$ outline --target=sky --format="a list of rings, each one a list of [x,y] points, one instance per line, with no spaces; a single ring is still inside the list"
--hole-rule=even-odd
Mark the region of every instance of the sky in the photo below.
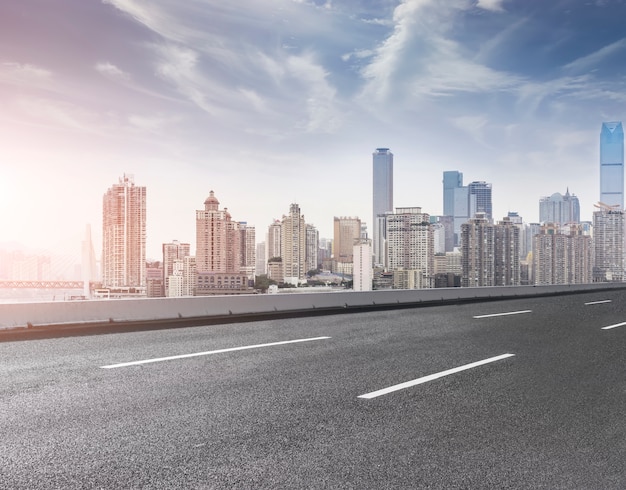
[[[602,122],[626,119],[626,2],[615,0],[342,0],[57,0],[0,1],[0,243],[79,256],[85,226],[91,225],[96,254],[101,250],[102,195],[126,173],[147,188],[147,257],[160,260],[162,243],[178,240],[195,246],[195,213],[212,190],[234,219],[256,227],[257,243],[263,240],[269,224],[287,214],[291,203],[298,203],[307,222],[316,225],[322,237],[332,238],[333,216],[357,216],[370,225],[372,209],[372,153],[379,147],[390,148],[394,156],[394,207],[420,207],[432,216],[443,213],[442,172],[456,169],[464,174],[464,182],[492,182],[494,219],[515,211],[527,222],[538,221],[539,198],[568,190],[580,198],[582,220],[590,220],[599,196],[599,135]]]

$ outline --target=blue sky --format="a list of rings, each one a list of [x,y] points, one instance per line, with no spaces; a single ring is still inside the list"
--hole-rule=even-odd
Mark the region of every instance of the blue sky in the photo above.
[[[538,198],[568,189],[580,198],[582,219],[589,219],[599,195],[598,144],[601,122],[626,118],[626,5],[623,1],[468,0],[346,1],[268,0],[188,0],[22,0],[0,4],[0,242],[15,241],[32,248],[59,250],[78,256],[84,227],[91,223],[99,250],[102,193],[124,173],[134,174],[136,183],[148,187],[148,257],[159,259],[161,244],[175,239],[196,245],[194,214],[212,189],[234,219],[254,225],[260,242],[272,220],[288,212],[290,203],[298,202],[307,221],[317,226],[321,236],[331,237],[333,216],[356,216],[371,222],[371,155],[376,147],[390,147],[395,159],[395,206],[419,206],[431,215],[442,213],[442,171],[459,169],[467,182],[481,179],[492,183],[495,218],[516,210],[528,222],[538,221]]]

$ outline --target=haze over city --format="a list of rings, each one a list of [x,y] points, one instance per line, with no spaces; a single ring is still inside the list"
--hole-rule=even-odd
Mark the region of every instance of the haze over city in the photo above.
[[[147,186],[147,257],[159,259],[162,243],[176,239],[194,244],[194,214],[212,190],[236,220],[255,225],[259,242],[271,221],[289,212],[289,203],[298,202],[307,221],[315,225],[323,238],[332,236],[333,216],[358,216],[371,227],[372,151],[387,146],[394,154],[394,206],[419,206],[430,215],[442,214],[442,171],[459,169],[467,181],[484,180],[493,184],[494,219],[516,210],[527,222],[538,220],[538,198],[568,189],[580,199],[582,220],[589,220],[599,197],[598,139],[602,121],[623,120],[626,113],[624,65],[626,4],[617,1],[577,2],[540,2],[493,0],[436,2],[425,0],[334,3],[321,1],[213,2],[105,0],[101,2],[27,0],[0,3],[0,162],[0,241],[79,256],[85,224],[92,224],[94,244],[99,250],[103,193],[124,174],[133,174],[138,185]]]

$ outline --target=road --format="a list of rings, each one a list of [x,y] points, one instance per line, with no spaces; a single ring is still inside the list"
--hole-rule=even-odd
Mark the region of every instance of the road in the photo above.
[[[0,489],[65,488],[242,488],[373,488],[556,488],[626,489],[626,323],[624,292],[614,291],[540,298],[139,332],[0,343]]]

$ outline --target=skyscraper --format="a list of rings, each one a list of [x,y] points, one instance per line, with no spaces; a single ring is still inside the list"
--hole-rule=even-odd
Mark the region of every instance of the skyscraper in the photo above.
[[[463,173],[456,171],[443,171],[443,215],[448,216],[455,216],[455,190],[463,187]]]
[[[568,234],[562,233],[562,229],[557,224],[550,222],[541,226],[540,233],[533,237],[533,284],[538,285],[561,284],[582,284],[592,282],[592,254],[591,237],[583,234],[583,227],[579,224],[573,224],[569,227]]]
[[[361,220],[357,217],[334,217],[334,234],[332,243],[334,260],[338,263],[353,263],[353,258],[354,240],[360,238],[361,234]]]
[[[483,213],[489,222],[492,220],[492,184],[482,181],[476,181],[472,182],[467,186],[463,186],[463,174],[457,171],[443,171],[443,200],[444,216],[448,216],[452,217],[453,223],[453,246],[460,246],[461,225],[465,223],[471,218],[475,217],[477,213]],[[446,250],[451,250],[447,244]]]
[[[388,212],[393,212],[393,155],[388,148],[377,148],[375,153],[373,153],[373,238],[374,260],[376,264],[383,264],[384,259],[383,255],[384,251],[382,244],[385,237],[380,236],[385,226],[378,226],[378,217]]]
[[[219,209],[219,202],[212,190],[209,196],[204,202],[205,210],[196,210],[196,264],[197,272],[207,272],[224,273],[239,272],[240,266],[240,251],[241,247],[238,223],[232,220],[229,212],[225,209]]]
[[[102,281],[105,288],[146,287],[146,187],[136,186],[132,175],[124,174],[118,183],[109,188],[103,198],[103,236]]]
[[[624,280],[624,271],[626,263],[624,257],[624,238],[625,212],[620,209],[612,209],[609,207],[601,207],[599,210],[593,213],[593,227],[594,259],[593,278],[594,282],[620,282]]]
[[[372,251],[371,248],[371,240],[364,238],[359,238],[354,241],[353,250],[353,291],[371,291],[373,274],[371,258]]]
[[[169,278],[174,275],[175,264],[176,260],[182,262],[183,258],[190,255],[190,244],[186,243],[181,243],[175,239],[172,243],[165,243],[162,245],[163,259],[163,274],[164,294],[166,297],[170,296],[169,291]]]
[[[468,184],[469,204],[469,217],[473,217],[478,213],[484,213],[486,218],[491,221],[492,219],[492,185],[484,181],[475,181]]]
[[[294,203],[290,205],[290,210],[289,214],[284,216],[281,225],[282,261],[284,277],[284,282],[297,285],[305,278],[306,270],[306,223],[298,204]]]
[[[542,197],[539,202],[539,221],[543,223],[555,223],[561,226],[570,223],[580,223],[580,206],[578,198],[574,195],[569,193],[569,189],[567,189],[566,194],[555,193],[548,197]]]
[[[387,246],[387,258],[386,262],[389,270],[394,272],[399,270],[410,271],[417,271],[412,275],[417,279],[413,283],[415,288],[431,288],[434,283],[434,239],[430,222],[430,216],[422,211],[420,207],[412,207],[408,208],[397,208],[395,213],[388,214],[386,222]],[[410,285],[402,288],[412,288]]]
[[[466,287],[493,286],[508,286],[520,284],[520,259],[519,254],[520,232],[519,228],[508,216],[496,225],[492,224],[483,213],[479,212],[462,225],[462,269],[461,286]]]
[[[210,195],[204,202],[205,209],[196,211],[196,284],[195,295],[227,294],[238,294],[244,292],[248,289],[248,279],[247,274],[241,272],[241,239],[240,224],[233,220],[227,209],[219,209],[219,201],[211,190]]]
[[[315,226],[311,224],[306,224],[306,252],[305,256],[306,264],[305,266],[306,272],[318,269],[319,232]]]
[[[624,136],[622,122],[602,122],[600,137],[600,202],[604,203],[610,206],[619,205],[620,209],[624,209]]]

